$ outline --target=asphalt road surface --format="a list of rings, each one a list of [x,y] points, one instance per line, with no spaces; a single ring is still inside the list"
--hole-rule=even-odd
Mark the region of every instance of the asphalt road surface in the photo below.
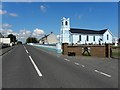
[[[32,46],[24,45],[16,45],[12,50],[7,53],[3,55],[2,60],[2,73],[3,77],[2,82],[3,88],[117,88],[118,86],[118,82],[117,80],[118,78],[115,71],[113,71],[110,73],[103,72],[86,66],[76,62],[72,62],[68,59],[63,57],[53,55],[45,52],[41,50],[37,49]]]

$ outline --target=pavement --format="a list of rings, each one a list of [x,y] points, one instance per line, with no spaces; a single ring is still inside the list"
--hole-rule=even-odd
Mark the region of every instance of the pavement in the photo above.
[[[8,47],[6,48],[0,49],[0,56],[1,56],[6,53],[10,51],[10,50],[14,48],[14,46],[10,47]]]
[[[42,49],[35,47],[27,45],[18,45],[13,48],[13,49],[6,53],[2,56],[2,73],[3,77],[2,82],[2,87],[5,88],[118,88],[118,60],[114,59],[101,58],[85,57],[70,57],[61,55],[46,51]]]

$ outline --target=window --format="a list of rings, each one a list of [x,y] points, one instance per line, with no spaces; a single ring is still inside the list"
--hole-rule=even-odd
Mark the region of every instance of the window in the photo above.
[[[109,35],[107,33],[107,40],[109,40]]]
[[[79,35],[79,41],[81,41],[81,35]]]
[[[63,21],[62,24],[63,26]]]
[[[95,41],[95,36],[93,36],[93,41]]]
[[[89,38],[87,34],[87,41],[89,41]]]
[[[65,25],[68,25],[68,22],[66,20]]]

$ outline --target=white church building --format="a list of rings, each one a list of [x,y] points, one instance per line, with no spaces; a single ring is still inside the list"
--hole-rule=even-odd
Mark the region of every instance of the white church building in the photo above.
[[[112,40],[113,36],[109,29],[97,30],[82,29],[72,28],[70,26],[70,19],[68,18],[64,18],[63,16],[61,24],[60,39],[60,43],[64,43],[75,44],[103,44],[108,43],[112,44]]]

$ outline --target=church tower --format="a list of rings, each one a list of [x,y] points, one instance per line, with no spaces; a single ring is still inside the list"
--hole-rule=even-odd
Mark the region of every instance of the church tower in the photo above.
[[[61,21],[61,25],[60,38],[60,42],[63,43],[69,43],[70,42],[69,40],[70,32],[69,34],[70,26],[70,19],[68,17],[67,20],[64,16]]]

